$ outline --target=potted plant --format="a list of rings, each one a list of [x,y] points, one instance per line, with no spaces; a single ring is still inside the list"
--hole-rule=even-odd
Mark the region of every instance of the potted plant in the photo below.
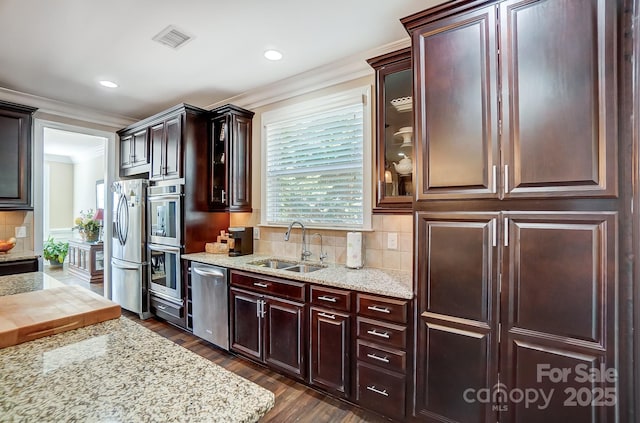
[[[85,211],[81,210],[80,212],[80,216],[76,218],[74,222],[76,226],[72,229],[78,229],[80,233],[82,240],[86,242],[94,242],[98,241],[101,225],[99,212],[95,212],[92,208]]]
[[[56,267],[61,267],[68,252],[68,242],[56,241],[50,236],[45,242],[43,246],[43,253],[44,259],[48,260],[51,266]]]

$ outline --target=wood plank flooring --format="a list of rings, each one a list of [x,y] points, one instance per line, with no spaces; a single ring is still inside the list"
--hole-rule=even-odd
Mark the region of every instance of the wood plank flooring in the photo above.
[[[250,361],[219,349],[195,336],[154,318],[142,321],[136,314],[123,310],[123,315],[166,338],[228,370],[245,378],[273,392],[276,400],[274,408],[260,422],[281,423],[295,422],[332,423],[389,423],[389,421],[380,416],[324,394]],[[55,269],[45,265],[43,271],[63,283],[71,285],[79,285],[103,295],[103,284],[85,282],[68,273],[65,265],[63,269]]]

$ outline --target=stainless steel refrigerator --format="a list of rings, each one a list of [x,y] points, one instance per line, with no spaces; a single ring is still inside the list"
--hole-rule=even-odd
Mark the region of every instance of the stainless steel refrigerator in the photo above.
[[[114,208],[113,213],[113,233],[111,263],[112,300],[125,309],[139,314],[141,318],[149,317],[147,253],[146,244],[146,197],[148,181],[144,179],[115,181],[112,186]]]

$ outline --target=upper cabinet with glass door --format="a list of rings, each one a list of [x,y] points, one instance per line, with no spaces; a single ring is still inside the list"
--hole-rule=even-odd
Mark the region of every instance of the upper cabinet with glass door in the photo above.
[[[411,52],[409,47],[401,50],[370,59],[367,62],[374,68],[376,75],[376,134],[377,192],[374,213],[410,213],[412,209],[414,160],[412,89]]]

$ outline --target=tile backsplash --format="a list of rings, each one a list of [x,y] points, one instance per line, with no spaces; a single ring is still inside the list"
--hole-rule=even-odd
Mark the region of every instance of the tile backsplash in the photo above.
[[[411,215],[374,215],[372,219],[373,232],[364,232],[365,256],[365,266],[375,268],[411,271],[413,260],[413,224]],[[254,240],[254,252],[260,254],[299,259],[302,248],[302,230],[297,226],[293,229],[289,241],[284,241],[284,234],[287,228],[260,226],[260,240]],[[318,233],[322,236],[323,250],[328,256],[326,261],[343,265],[346,261],[346,231],[307,229],[307,241],[312,254],[309,260],[319,261],[320,237],[312,235]],[[231,226],[259,226],[260,211],[255,209],[252,213],[231,213]],[[397,234],[397,249],[388,249],[388,239],[390,234]]]
[[[14,252],[31,251],[34,249],[33,233],[34,220],[32,211],[7,211],[3,212],[0,212],[0,239],[5,240],[11,237],[15,237],[15,228],[23,225],[26,229],[26,238],[17,238],[15,247],[10,251]]]

